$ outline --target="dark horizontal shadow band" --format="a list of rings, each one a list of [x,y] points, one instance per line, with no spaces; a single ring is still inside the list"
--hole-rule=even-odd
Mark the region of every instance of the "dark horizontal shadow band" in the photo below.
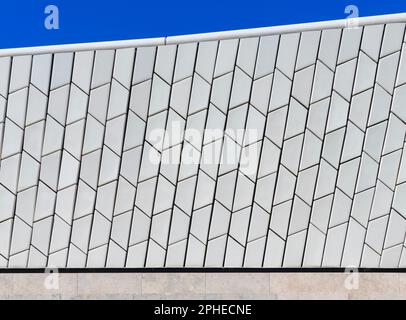
[[[5,274],[10,273],[49,273],[53,272],[66,273],[346,273],[355,272],[368,273],[406,273],[406,268],[60,268],[62,269],[52,268],[1,268],[0,272]]]

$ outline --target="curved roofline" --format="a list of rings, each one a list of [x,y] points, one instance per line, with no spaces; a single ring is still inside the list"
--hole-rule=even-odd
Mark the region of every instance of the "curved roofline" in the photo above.
[[[299,32],[341,28],[391,23],[399,23],[406,22],[406,13],[401,13],[397,14],[393,14],[344,19],[296,24],[247,29],[185,35],[143,39],[82,43],[45,46],[15,48],[7,49],[0,49],[0,57],[10,56],[55,53],[66,52],[111,49],[117,49],[135,47],[156,46],[170,44],[178,44],[194,42],[223,40],[235,38],[245,38]]]

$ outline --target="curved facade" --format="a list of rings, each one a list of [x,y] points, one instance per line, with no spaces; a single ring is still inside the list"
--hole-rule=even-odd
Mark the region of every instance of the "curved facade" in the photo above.
[[[204,37],[167,38],[133,46],[123,43],[104,48],[54,49],[44,52],[16,50],[16,54],[3,52],[0,62],[0,268],[34,268],[51,266],[60,268],[219,267],[351,267],[395,268],[406,266],[406,162],[405,145],[406,123],[406,58],[405,25],[403,15],[399,22],[364,23],[346,28],[337,24],[304,25],[296,29],[254,32],[228,33]]]

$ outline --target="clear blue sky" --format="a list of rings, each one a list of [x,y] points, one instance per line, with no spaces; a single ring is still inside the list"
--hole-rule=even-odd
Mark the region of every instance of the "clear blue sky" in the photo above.
[[[99,1],[75,0],[2,0],[0,14],[0,48],[70,43],[79,42],[102,41],[163,36],[257,27],[346,18],[344,10],[347,5],[356,5],[359,9],[360,16],[406,12],[406,0],[286,0],[281,1],[265,0],[250,0],[246,1],[236,0],[179,0],[167,1],[157,0],[153,1],[125,0]],[[59,7],[59,30],[47,30],[44,26],[45,15],[44,10],[46,6],[51,4]]]

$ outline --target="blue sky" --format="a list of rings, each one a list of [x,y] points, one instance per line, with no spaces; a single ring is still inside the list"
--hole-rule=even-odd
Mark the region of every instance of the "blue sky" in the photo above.
[[[406,0],[400,0],[294,0],[275,1],[269,0],[251,0],[247,1],[235,0],[197,0],[151,1],[125,0],[103,1],[71,0],[26,0],[20,1],[2,0],[0,15],[0,48],[6,48],[81,42],[102,41],[154,37],[247,28],[345,18],[347,15],[344,11],[347,5],[356,5],[361,16],[406,12]],[[46,17],[44,10],[47,5],[56,5],[59,10],[59,30],[47,30],[44,26],[44,21]]]

